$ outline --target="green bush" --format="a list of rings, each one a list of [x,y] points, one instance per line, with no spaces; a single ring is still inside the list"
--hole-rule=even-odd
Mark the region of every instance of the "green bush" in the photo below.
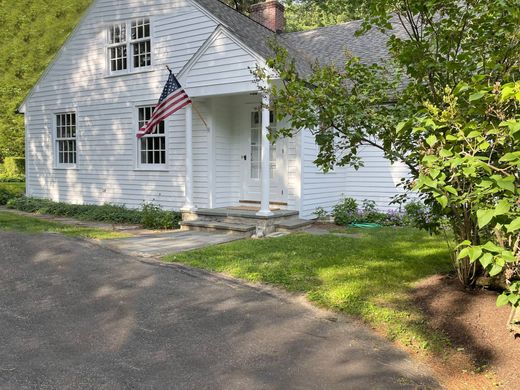
[[[345,198],[339,203],[333,207],[332,214],[335,223],[338,225],[346,226],[356,221],[358,206],[356,200],[352,198]]]
[[[374,201],[370,200],[364,200],[361,209],[359,209],[356,200],[352,198],[344,198],[341,202],[334,206],[333,211],[334,222],[338,225],[345,226],[355,223],[373,223],[386,226],[401,226],[406,225],[403,213],[395,210],[384,212],[378,210]]]
[[[419,201],[408,202],[404,207],[405,208],[404,223],[407,225],[428,231],[428,232],[433,233],[437,232],[441,226],[442,222],[442,217],[439,216],[439,213],[434,210],[430,207]]]
[[[4,163],[5,175],[9,177],[13,177],[25,175],[25,158],[21,157],[5,157]]]
[[[0,173],[0,183],[21,183],[25,181],[25,177],[23,175],[11,176],[5,175],[7,174]]]
[[[181,217],[180,214],[175,212],[162,210],[159,206],[151,203],[144,203],[142,209],[142,224],[144,228],[151,229],[165,229],[178,228]]]
[[[22,197],[10,200],[6,205],[10,208],[32,213],[46,214],[69,217],[87,221],[96,221],[110,223],[133,224],[143,225],[143,227],[153,229],[170,229],[179,227],[180,218],[180,214],[175,212],[161,210],[158,206],[150,204],[145,204],[141,210],[137,209],[129,209],[121,205],[109,204],[105,204],[101,206],[95,205],[77,205],[60,202],[54,202],[49,200],[29,197]]]
[[[25,191],[25,185],[18,183],[0,183],[0,205],[4,205],[8,203],[9,200],[15,198],[19,198],[23,196]]]

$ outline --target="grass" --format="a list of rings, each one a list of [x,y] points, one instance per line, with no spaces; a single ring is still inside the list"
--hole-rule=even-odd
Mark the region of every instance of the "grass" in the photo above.
[[[117,232],[96,228],[72,226],[43,220],[36,218],[18,215],[12,213],[0,211],[0,230],[9,231],[13,231],[33,233],[59,233],[68,236],[103,240],[108,239],[122,238],[129,237],[129,234]]]
[[[340,237],[335,235],[315,236],[303,233],[262,240],[246,240],[165,257],[166,261],[183,263],[212,271],[221,272],[250,281],[267,283],[282,287],[292,292],[305,293],[309,300],[321,306],[337,311],[357,316],[385,333],[388,337],[418,349],[442,350],[447,343],[447,339],[429,330],[419,310],[411,303],[409,293],[415,282],[433,274],[450,272],[451,268],[447,247],[443,239],[412,228],[380,228],[371,230],[357,229],[347,229],[349,233],[361,234],[359,238]]]

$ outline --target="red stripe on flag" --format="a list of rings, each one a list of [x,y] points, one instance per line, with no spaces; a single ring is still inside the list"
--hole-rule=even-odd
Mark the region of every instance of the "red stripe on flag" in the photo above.
[[[151,126],[152,128],[158,124],[157,122],[157,118],[161,117],[163,113],[180,102],[181,102],[185,99],[189,99],[189,98],[186,94],[182,94],[184,95],[182,96],[176,100],[172,101],[170,101],[170,104],[166,107],[165,107],[161,110],[153,112],[152,116],[146,125],[141,128],[140,131],[143,132],[148,131]]]
[[[148,134],[152,132],[155,126],[156,126],[163,120],[178,110],[175,106],[180,103],[189,98],[187,95],[185,95],[179,99],[178,99],[165,108],[161,112],[157,114],[153,114],[148,123],[139,130],[139,133]]]
[[[170,101],[180,95],[186,92],[181,88],[170,95],[168,96],[161,102],[155,107],[155,111],[157,111],[161,110],[163,106],[164,106]]]
[[[180,99],[178,99],[165,108],[156,116],[155,111],[147,125],[140,129],[137,135],[137,138],[141,138],[145,135],[151,133],[155,127],[162,121],[177,111],[192,103],[192,102],[186,94]]]

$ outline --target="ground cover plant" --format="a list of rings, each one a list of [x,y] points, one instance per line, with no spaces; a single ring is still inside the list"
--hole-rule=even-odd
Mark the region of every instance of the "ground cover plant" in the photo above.
[[[72,226],[63,224],[46,221],[32,217],[17,215],[9,212],[5,212],[0,211],[0,230],[9,231],[14,231],[32,233],[60,233],[68,236],[95,239],[112,239],[129,237],[129,235],[125,233],[111,231],[98,228]]]
[[[340,237],[330,234],[323,236],[315,236],[304,233],[262,240],[246,240],[181,254],[166,256],[165,261],[179,262],[212,271],[221,272],[250,281],[274,284],[293,292],[304,293],[312,302],[331,309],[360,317],[368,323],[384,330],[387,336],[419,349],[425,348],[440,349],[447,342],[442,336],[428,331],[422,315],[408,300],[407,294],[416,282],[430,275],[448,272],[451,268],[448,250],[443,238],[412,228],[396,228],[384,227],[370,230],[348,229],[349,233],[358,234],[358,238]]]
[[[141,209],[129,209],[124,206],[112,204],[96,205],[77,205],[60,202],[54,202],[49,200],[29,197],[23,197],[10,200],[7,205],[9,208],[32,213],[45,214],[75,218],[80,220],[127,224],[138,224],[150,229],[173,229],[178,228],[181,217],[177,212],[161,210],[158,206],[151,204],[144,204]]]

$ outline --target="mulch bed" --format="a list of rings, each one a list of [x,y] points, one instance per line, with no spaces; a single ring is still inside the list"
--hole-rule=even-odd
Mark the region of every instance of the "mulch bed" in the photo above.
[[[463,289],[455,276],[441,276],[437,275],[423,280],[415,289],[413,293],[414,301],[424,312],[429,320],[429,324],[433,329],[441,331],[449,337],[455,348],[459,351],[476,367],[485,367],[495,373],[499,384],[506,389],[520,389],[520,338],[515,339],[512,333],[508,331],[506,326],[510,312],[510,307],[497,308],[495,302],[497,297],[497,293],[485,290],[468,291]],[[446,365],[461,370],[460,366],[450,359]]]

